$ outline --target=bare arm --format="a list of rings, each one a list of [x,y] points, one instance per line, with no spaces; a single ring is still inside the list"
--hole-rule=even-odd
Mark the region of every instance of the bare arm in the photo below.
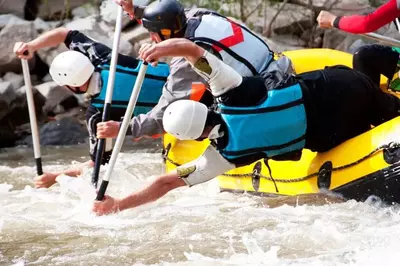
[[[87,162],[79,164],[79,165],[69,169],[63,171],[44,173],[42,175],[35,177],[34,181],[36,189],[37,188],[48,188],[55,184],[56,182],[56,178],[60,175],[62,174],[67,175],[73,177],[75,177],[80,176],[84,167],[90,167],[90,168],[94,166],[94,162],[91,160],[87,161]]]
[[[198,45],[184,38],[177,38],[173,39],[169,39],[156,44],[146,44],[141,47],[138,55],[146,62],[152,62],[156,61],[161,57],[171,56],[184,57],[198,74],[209,84],[212,94],[217,97],[230,90],[240,85],[242,81],[242,76],[237,73],[234,69],[220,60],[213,54],[208,52]]]
[[[151,44],[146,44],[141,47],[139,51],[139,55],[143,60],[148,62],[157,61],[161,57],[185,57],[190,63],[195,64],[198,59],[205,53],[205,49],[186,39],[182,38],[173,38],[161,42],[155,45]]]
[[[170,191],[179,187],[186,185],[184,181],[180,179],[176,171],[163,175],[158,178],[154,181],[148,186],[142,190],[138,192],[133,193],[130,195],[116,202],[118,210],[122,211],[127,209],[136,207],[156,200],[160,198],[166,194]]]
[[[159,199],[173,189],[186,185],[191,186],[206,182],[221,174],[234,168],[235,166],[227,161],[218,151],[216,148],[210,145],[203,154],[203,155],[196,159],[179,167],[175,171],[160,176],[149,185],[140,191],[132,193],[132,194],[122,199],[115,199],[110,196],[105,196],[104,201],[94,201],[93,210],[97,215],[104,215],[136,207]]]
[[[21,42],[17,42],[14,46],[14,51],[18,57],[24,59],[28,59],[32,57],[34,52],[40,49],[47,47],[51,47],[56,46],[64,42],[68,34],[69,30],[61,27],[62,28],[57,28],[47,32],[43,34],[37,38],[27,43]],[[25,50],[29,52],[29,55],[24,55]]]
[[[180,179],[176,171],[160,176],[149,185],[143,189],[128,196],[122,199],[114,199],[113,197],[106,195],[103,201],[95,201],[92,210],[98,215],[105,215],[132,208],[154,201],[160,198],[166,194],[170,191],[176,188],[186,185],[184,181]]]

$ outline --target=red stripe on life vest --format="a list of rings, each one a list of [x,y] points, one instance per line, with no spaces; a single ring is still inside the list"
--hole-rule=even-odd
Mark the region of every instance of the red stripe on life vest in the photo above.
[[[240,43],[244,41],[244,37],[242,29],[240,26],[235,24],[236,23],[231,22],[232,29],[233,31],[233,35],[227,37],[221,40],[219,40],[219,42],[229,48]],[[218,52],[219,52],[223,49],[215,45],[211,46]]]

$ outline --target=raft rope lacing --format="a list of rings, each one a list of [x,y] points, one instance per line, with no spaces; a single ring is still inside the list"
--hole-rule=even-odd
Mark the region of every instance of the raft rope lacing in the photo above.
[[[274,182],[275,186],[277,182],[282,183],[290,183],[301,182],[309,179],[315,176],[318,176],[319,172],[316,172],[303,177],[289,179],[283,178],[273,178],[260,174],[254,169],[251,173],[237,174],[229,174],[225,173],[220,176],[240,178],[243,177],[250,177],[257,176],[268,180]],[[390,142],[390,143],[379,146],[369,153],[356,161],[345,165],[332,168],[332,172],[342,170],[351,167],[360,163],[364,161],[380,150],[400,148],[400,143],[394,142]],[[163,159],[178,167],[178,166],[182,165],[177,163],[168,157],[168,151],[162,154]],[[268,160],[265,159],[264,162],[265,162],[271,176],[271,170],[268,164]]]

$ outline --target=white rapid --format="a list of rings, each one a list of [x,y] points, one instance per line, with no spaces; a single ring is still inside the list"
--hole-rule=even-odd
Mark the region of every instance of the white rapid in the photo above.
[[[1,151],[0,157],[0,265],[217,265],[396,265],[400,262],[400,213],[396,207],[385,207],[352,201],[322,206],[283,206],[275,208],[266,208],[260,198],[247,195],[235,195],[227,193],[219,193],[216,180],[190,188],[182,188],[172,192],[157,202],[135,209],[108,216],[97,217],[90,211],[95,192],[90,184],[91,170],[87,170],[80,179],[61,177],[58,184],[49,189],[34,189],[32,180],[35,175],[33,156],[30,148],[20,147]],[[150,182],[151,178],[164,171],[158,147],[148,148],[144,145],[124,149],[119,157],[107,192],[117,197],[126,195]],[[76,160],[82,162],[88,159],[86,145],[77,147],[47,148],[42,150],[44,171],[64,170]],[[105,166],[100,173],[104,174]]]

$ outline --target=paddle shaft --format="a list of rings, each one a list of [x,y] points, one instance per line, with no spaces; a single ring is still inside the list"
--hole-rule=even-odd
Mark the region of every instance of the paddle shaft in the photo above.
[[[102,117],[102,121],[104,122],[109,120],[112,98],[114,86],[115,76],[118,57],[118,50],[121,32],[122,26],[122,20],[123,10],[121,6],[118,6],[118,10],[115,29],[112,51],[111,57],[110,68],[110,73],[108,77],[106,92],[106,96],[104,106]],[[94,169],[92,175],[92,184],[97,187],[100,168],[104,152],[105,145],[106,139],[100,139],[97,146]]]
[[[378,34],[374,33],[367,33],[365,34],[361,34],[361,35],[370,39],[372,39],[380,42],[387,45],[391,46],[400,47],[400,41],[395,39]]]
[[[28,61],[25,59],[21,59],[23,73],[26,91],[29,114],[31,128],[33,143],[34,154],[36,165],[37,175],[42,175],[43,174],[41,157],[40,146],[39,136],[37,122],[33,96],[32,87],[29,69]]]
[[[141,66],[133,89],[126,111],[121,125],[111,157],[104,177],[103,177],[101,185],[97,195],[96,200],[99,201],[103,200],[113,169],[124,140],[127,130],[129,126],[132,115],[144,80],[146,71],[148,66],[147,62],[144,62]]]

